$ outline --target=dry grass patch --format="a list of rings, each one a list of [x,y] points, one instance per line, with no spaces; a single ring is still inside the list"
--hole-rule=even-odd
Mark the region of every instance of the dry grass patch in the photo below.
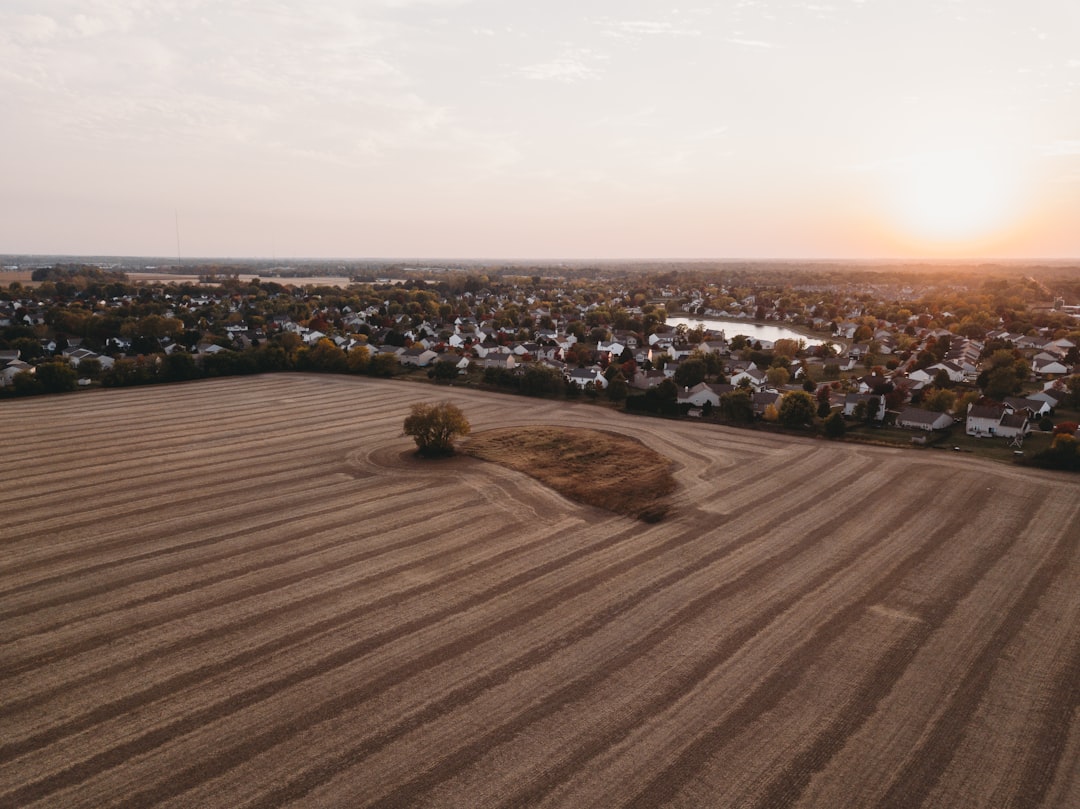
[[[675,488],[671,461],[633,438],[620,434],[581,428],[547,427],[516,427],[496,429],[476,434],[460,448],[462,453],[523,472],[573,500],[650,522],[658,522],[665,517],[670,506],[669,497]]]

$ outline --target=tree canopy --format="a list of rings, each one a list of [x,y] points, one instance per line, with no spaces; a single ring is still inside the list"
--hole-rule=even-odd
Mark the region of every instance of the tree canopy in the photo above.
[[[462,410],[449,401],[442,401],[437,403],[415,403],[411,405],[410,414],[404,421],[403,433],[413,438],[418,448],[419,454],[430,457],[450,455],[454,453],[454,441],[457,437],[468,435],[471,427]]]

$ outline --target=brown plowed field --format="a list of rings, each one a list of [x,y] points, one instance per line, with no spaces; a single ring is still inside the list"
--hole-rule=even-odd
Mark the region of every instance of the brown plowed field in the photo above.
[[[0,541],[0,807],[275,807],[279,806],[484,807],[1080,807],[1080,487],[1076,478],[1016,469],[934,451],[902,451],[624,416],[596,408],[393,382],[326,376],[277,375],[4,402]],[[678,487],[667,520],[650,525],[569,502],[523,474],[466,457],[421,463],[400,430],[410,402],[446,396],[464,409],[475,430],[534,424],[592,427],[634,435],[675,462]]]

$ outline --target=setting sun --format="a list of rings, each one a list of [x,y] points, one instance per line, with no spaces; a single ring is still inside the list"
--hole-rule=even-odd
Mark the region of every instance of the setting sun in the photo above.
[[[911,238],[919,241],[943,245],[972,243],[991,239],[1009,227],[1017,211],[1016,184],[1008,169],[1000,163],[972,151],[951,150],[921,153],[906,161],[896,179],[894,198],[898,228]]]

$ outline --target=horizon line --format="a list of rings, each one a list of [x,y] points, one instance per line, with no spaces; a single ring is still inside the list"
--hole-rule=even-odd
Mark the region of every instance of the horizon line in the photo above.
[[[262,262],[278,264],[285,262],[344,262],[353,261],[376,262],[497,262],[524,263],[573,263],[589,262],[618,263],[653,262],[692,263],[714,262],[723,263],[981,263],[1080,262],[1080,256],[1041,256],[1019,257],[984,256],[963,257],[951,256],[929,257],[878,256],[874,257],[764,257],[733,256],[693,257],[659,256],[625,257],[572,256],[556,257],[488,256],[285,256],[270,257],[258,256],[215,255],[191,256],[181,260],[173,256],[144,254],[68,253],[0,253],[0,258],[45,259],[84,259],[155,260],[178,268],[187,263],[205,261],[229,261]]]

